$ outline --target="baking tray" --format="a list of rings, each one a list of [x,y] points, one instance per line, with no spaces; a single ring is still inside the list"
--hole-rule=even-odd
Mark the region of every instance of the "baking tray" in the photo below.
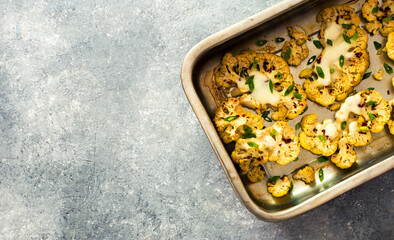
[[[255,45],[256,40],[263,39],[270,40],[263,48],[271,47],[276,54],[281,48],[281,44],[275,44],[273,40],[276,36],[288,39],[287,26],[300,26],[304,28],[312,39],[318,39],[318,31],[321,24],[316,22],[316,15],[326,7],[342,4],[347,4],[355,9],[358,14],[364,1],[348,1],[338,0],[334,1],[314,0],[286,0],[211,36],[202,41],[192,48],[185,58],[182,66],[181,75],[182,82],[185,93],[213,148],[225,173],[237,196],[246,209],[259,219],[272,222],[282,221],[296,216],[314,208],[367,181],[393,168],[394,164],[394,138],[389,132],[387,128],[378,134],[373,134],[371,143],[363,147],[356,147],[358,158],[357,162],[349,169],[341,170],[329,161],[322,163],[315,160],[319,157],[301,148],[298,161],[281,166],[273,162],[267,162],[264,166],[266,175],[263,181],[256,183],[249,182],[244,174],[237,170],[230,157],[231,149],[223,144],[215,128],[212,120],[216,109],[216,105],[204,80],[220,62],[226,52],[237,54],[245,50],[263,50]],[[290,195],[280,198],[274,198],[267,191],[267,179],[272,176],[290,174],[307,164],[316,169],[324,168],[324,181],[320,182],[317,177],[314,184],[310,186],[305,184],[301,181],[293,181],[294,187]],[[371,65],[367,71],[375,73],[383,67],[383,61],[394,67],[394,63],[384,53],[377,55],[372,41],[378,41],[384,45],[386,40],[378,34],[369,38],[368,47]],[[381,93],[386,100],[392,99],[394,90],[391,84],[391,76],[385,73],[383,81],[377,81],[370,78],[361,82],[355,89],[359,91],[372,87]],[[334,113],[325,107],[320,106],[308,100],[309,109],[304,115],[311,113],[318,113],[318,120],[321,121],[325,118],[334,119]],[[321,50],[316,49],[311,41],[307,42],[310,52],[309,57],[298,67],[290,67],[295,82],[302,85],[303,81],[298,78],[299,72],[306,67],[307,60],[310,56],[319,54]],[[292,128],[301,120],[302,115],[288,122]],[[366,24],[361,16],[361,25]]]

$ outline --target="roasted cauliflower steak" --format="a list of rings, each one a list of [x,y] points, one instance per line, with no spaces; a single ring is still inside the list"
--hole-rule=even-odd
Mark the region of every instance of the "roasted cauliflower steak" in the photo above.
[[[365,31],[359,27],[360,20],[358,16],[351,7],[341,5],[327,8],[320,12],[317,17],[317,21],[322,22],[320,33],[320,37],[325,46],[323,50],[314,63],[311,74],[307,75],[304,85],[305,92],[310,100],[314,101],[323,106],[327,106],[337,101],[343,101],[352,91],[354,86],[359,84],[365,72],[369,66],[369,55],[367,51],[367,47],[368,37]]]
[[[233,96],[241,96],[240,101],[241,105],[255,110],[259,113],[265,111],[269,107],[274,110],[273,120],[283,120],[292,119],[299,115],[304,110],[307,105],[307,98],[305,93],[301,86],[294,83],[293,78],[290,72],[288,65],[284,59],[271,53],[257,53],[254,51],[246,51],[234,57],[231,53],[227,53],[222,60],[222,65],[217,68],[213,78],[216,85],[223,88]]]

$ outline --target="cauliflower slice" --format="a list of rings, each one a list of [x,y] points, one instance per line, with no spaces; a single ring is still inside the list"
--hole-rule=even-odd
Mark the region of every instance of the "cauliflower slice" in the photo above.
[[[314,181],[315,177],[315,173],[312,167],[308,166],[303,167],[305,168],[299,170],[296,174],[293,175],[293,179],[300,180],[301,180],[308,184]]]
[[[239,164],[242,170],[247,170],[252,167],[265,163],[267,161],[274,161],[280,165],[284,165],[296,159],[300,151],[300,147],[298,138],[295,134],[295,131],[289,126],[287,122],[278,121],[271,127],[262,130],[256,131],[256,138],[244,139],[239,139],[235,145],[235,149],[232,153],[231,156],[234,162]]]
[[[262,166],[255,166],[250,170],[248,171],[247,176],[250,181],[256,183],[254,182],[259,182],[263,180],[265,172],[264,171],[261,167]]]
[[[345,6],[334,6],[323,10],[318,16],[317,20],[322,22],[321,31],[321,42],[329,42],[332,44],[325,44],[325,48],[315,61],[313,67],[313,77],[309,77],[305,80],[304,87],[306,93],[309,99],[318,103],[323,106],[327,106],[331,104],[335,101],[343,101],[352,91],[354,86],[359,84],[365,72],[369,66],[369,55],[367,49],[368,35],[358,26],[360,19],[351,7]]]
[[[367,130],[376,133],[381,131],[384,129],[384,125],[389,121],[390,115],[390,110],[388,102],[384,99],[380,93],[374,90],[367,90],[356,93],[357,94],[346,99],[345,103],[342,103],[341,107],[335,115],[337,122],[347,121],[350,113],[363,117],[366,121],[361,126],[363,130]]]
[[[376,80],[380,81],[384,79],[383,78],[384,70],[382,69],[380,69],[377,73],[373,74],[373,78]]]
[[[308,150],[315,154],[321,155],[328,156],[332,155],[337,150],[338,142],[338,138],[339,134],[336,125],[329,119],[325,119],[321,125],[317,120],[317,114],[310,114],[302,118],[301,125],[302,130],[300,133],[300,137],[299,137],[301,145],[304,149]]]
[[[253,51],[246,51],[234,57],[231,53],[227,53],[222,60],[222,66],[218,67],[215,74],[213,75],[214,81],[219,87],[222,87],[235,96],[243,95],[240,99],[242,105],[246,107],[254,109],[259,113],[264,112],[269,106],[278,114],[274,114],[274,120],[283,120],[295,118],[305,109],[307,98],[305,93],[300,86],[293,83],[293,77],[290,73],[289,67],[284,59],[273,54],[267,53],[257,53]],[[286,91],[291,85],[293,90],[286,95]]]
[[[308,37],[304,32],[299,31],[296,29],[292,27],[288,27],[289,34],[291,38],[291,40],[289,41],[285,41],[283,45],[282,50],[281,56],[286,60],[289,65],[297,66],[301,64],[301,63],[309,54],[309,50],[306,44],[304,43],[307,41]]]
[[[331,156],[331,161],[338,167],[342,169],[346,169],[351,167],[357,159],[357,157],[356,153],[353,148],[353,146],[349,144],[347,138],[341,138],[339,141],[339,151]]]
[[[387,54],[390,59],[394,60],[394,32],[392,32],[388,35],[388,39],[385,46],[386,46]]]
[[[225,143],[228,143],[240,139],[245,133],[245,128],[248,134],[253,134],[253,131],[262,129],[264,125],[261,117],[246,111],[240,104],[239,99],[235,98],[226,98],[219,107],[216,111],[214,121],[220,136]]]
[[[270,193],[275,197],[282,197],[286,195],[289,191],[291,187],[291,183],[286,175],[284,177],[277,179],[274,183],[272,182],[268,182],[267,185],[269,194]]]

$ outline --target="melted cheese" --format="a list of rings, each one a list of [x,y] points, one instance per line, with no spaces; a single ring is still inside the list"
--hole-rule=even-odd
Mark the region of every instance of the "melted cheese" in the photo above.
[[[358,130],[358,125],[357,121],[354,121],[350,123],[349,126],[349,135],[351,135],[355,134]]]
[[[338,122],[342,122],[347,120],[349,114],[352,112],[356,114],[360,114],[361,113],[361,109],[359,106],[359,105],[361,102],[361,96],[358,94],[347,98],[338,111],[335,115],[336,118]]]
[[[269,80],[265,75],[260,72],[256,71],[251,71],[250,76],[254,75],[254,86],[255,88],[251,94],[252,97],[260,103],[264,105],[265,104],[270,104],[274,106],[277,106],[280,102],[281,97],[280,93],[275,91],[275,89],[272,94],[269,88]]]
[[[319,123],[316,127],[320,133],[321,132],[324,130],[324,135],[325,135],[331,138],[334,138],[338,136],[338,131],[336,126],[331,119],[328,119],[324,120],[323,124],[321,124]]]
[[[328,38],[333,42],[333,46],[326,44],[326,48],[325,48],[321,59],[320,64],[316,65],[321,67],[324,74],[324,78],[317,77],[318,82],[320,86],[326,86],[330,84],[334,78],[338,76],[338,73],[341,69],[339,62],[340,56],[343,55],[345,60],[354,56],[354,52],[349,52],[349,50],[353,45],[348,43],[343,39],[342,32],[342,27],[335,23],[329,23],[325,31],[325,42]],[[331,75],[330,71],[331,68],[335,69],[335,72]]]

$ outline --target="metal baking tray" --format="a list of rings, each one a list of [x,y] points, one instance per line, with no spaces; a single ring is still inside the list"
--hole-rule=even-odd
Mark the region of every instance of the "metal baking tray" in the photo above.
[[[187,97],[220,162],[227,177],[241,203],[255,216],[263,221],[277,222],[291,218],[314,208],[367,181],[393,168],[394,164],[394,138],[389,132],[387,128],[378,134],[373,134],[371,143],[363,147],[356,147],[358,158],[357,162],[349,169],[341,170],[329,161],[321,163],[317,161],[317,156],[301,148],[298,161],[282,166],[269,162],[264,165],[266,175],[263,181],[256,183],[249,182],[244,174],[240,173],[230,158],[231,150],[223,144],[215,128],[212,120],[216,109],[216,105],[205,83],[205,79],[219,63],[226,52],[237,54],[245,50],[262,50],[254,43],[260,39],[266,39],[270,41],[263,47],[271,46],[275,54],[281,49],[281,44],[277,44],[272,40],[276,37],[282,37],[288,40],[287,27],[296,25],[304,28],[312,39],[318,39],[318,31],[321,24],[316,22],[316,15],[326,7],[342,4],[347,4],[355,9],[357,13],[361,13],[361,7],[364,1],[352,1],[336,0],[332,1],[318,0],[286,0],[211,36],[197,44],[187,55],[184,60],[181,72],[182,84]],[[318,177],[313,185],[309,186],[300,181],[294,181],[294,188],[290,195],[280,198],[274,198],[267,191],[267,180],[270,176],[289,174],[290,177],[294,171],[307,164],[316,169],[324,168],[324,181],[320,182]],[[378,34],[369,38],[368,47],[371,65],[367,71],[375,73],[382,68],[384,62],[394,67],[394,63],[384,53],[377,55],[372,41],[377,41],[385,45],[385,39]],[[386,100],[392,99],[394,90],[391,84],[391,76],[385,73],[383,81],[376,81],[371,77],[361,82],[355,89],[359,91],[373,87],[381,93]],[[311,113],[318,113],[318,120],[321,121],[325,118],[334,119],[334,112],[308,100],[309,109],[304,115]],[[299,67],[290,67],[295,82],[302,85],[303,81],[298,78],[299,72],[306,67],[307,60],[310,56],[319,54],[321,50],[316,49],[311,41],[307,41],[310,52],[309,56]],[[303,116],[299,116],[288,123],[294,128]],[[361,25],[366,24],[361,16]]]

